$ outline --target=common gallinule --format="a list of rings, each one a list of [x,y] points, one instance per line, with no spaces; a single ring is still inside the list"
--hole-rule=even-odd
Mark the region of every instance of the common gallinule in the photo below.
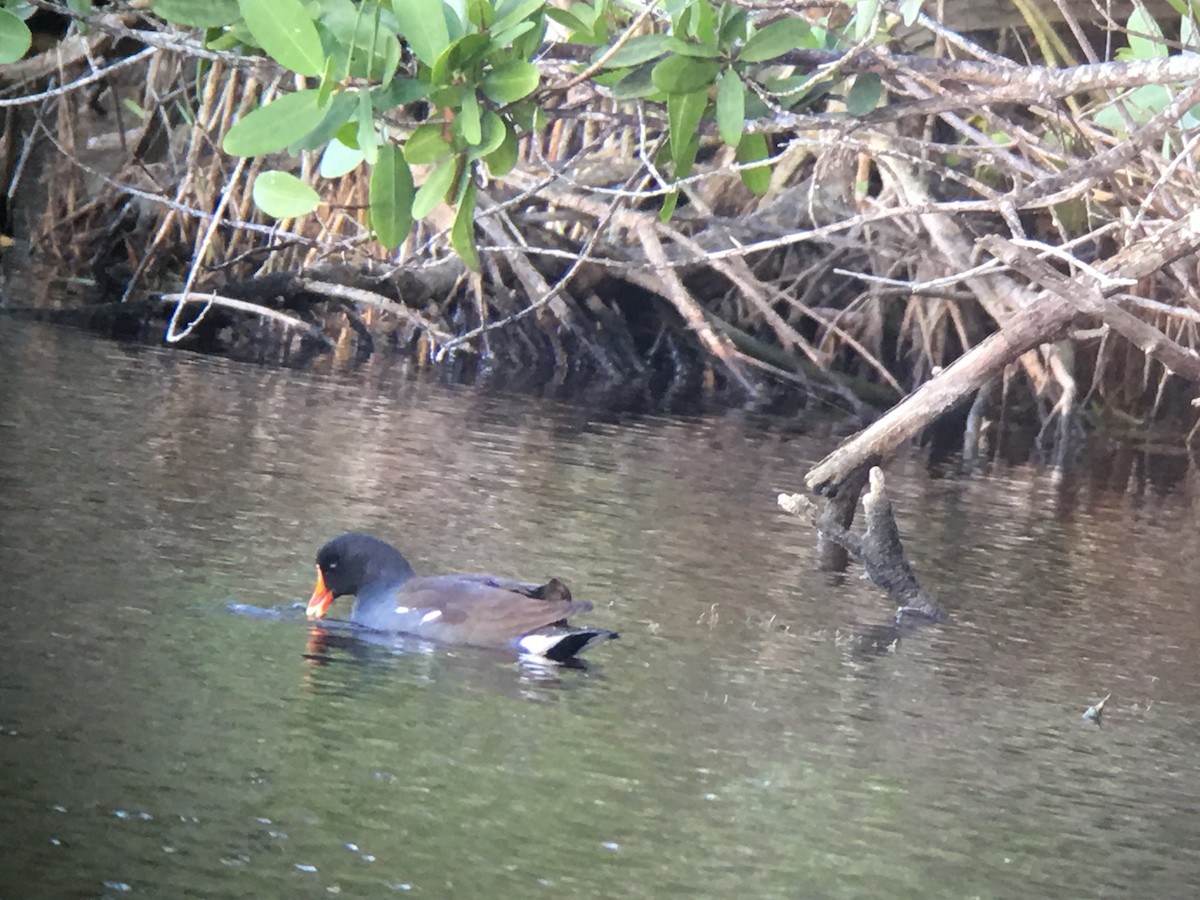
[[[349,619],[356,625],[379,632],[402,633],[437,642],[501,648],[558,662],[570,661],[590,645],[618,637],[617,633],[606,629],[568,626],[567,617],[593,609],[591,602],[574,600],[566,586],[555,578],[544,584],[528,583],[482,574],[418,576],[396,548],[372,536],[350,531],[326,543],[317,554],[317,580],[306,610],[309,619],[322,619],[335,597],[355,595]]]

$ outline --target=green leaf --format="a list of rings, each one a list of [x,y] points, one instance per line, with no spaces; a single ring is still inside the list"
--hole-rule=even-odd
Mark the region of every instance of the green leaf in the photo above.
[[[906,27],[911,27],[916,21],[921,10],[923,0],[902,0],[900,11],[903,22]]]
[[[238,20],[241,15],[238,6],[237,0],[155,0],[151,5],[153,12],[166,21],[182,25],[201,28],[214,28],[226,26]]]
[[[468,70],[485,57],[491,47],[491,42],[487,35],[472,32],[448,45],[438,57],[430,70],[429,81],[435,85],[450,85],[455,83],[459,74]]]
[[[488,30],[494,22],[496,12],[490,0],[466,0],[466,6],[467,20],[477,28],[481,30]]]
[[[554,7],[548,7],[545,14],[551,19],[574,32],[567,38],[572,42],[577,42],[574,33],[582,33],[590,36],[591,26],[570,12]]]
[[[364,5],[357,7],[348,0],[324,0],[320,22],[335,40],[329,56],[337,60],[339,71],[346,77],[385,83],[395,74],[401,60],[401,49],[399,41],[388,25],[396,27],[395,21],[377,6]]]
[[[506,125],[499,115],[488,109],[483,115],[480,141],[469,149],[467,155],[468,161],[486,157],[498,149],[505,139],[507,132]]]
[[[717,43],[722,49],[727,51],[730,44],[736,40],[745,39],[748,21],[748,15],[746,11],[735,7],[730,3],[724,3],[720,10],[718,20],[718,30]]]
[[[865,116],[876,108],[882,96],[882,84],[880,76],[873,72],[864,72],[855,77],[854,82],[846,96],[846,109],[852,116],[859,117]]]
[[[712,83],[720,67],[719,63],[714,60],[692,58],[684,56],[672,56],[656,64],[652,71],[652,81],[657,88],[670,94],[688,94],[701,90],[706,90]]]
[[[679,55],[706,58],[718,58],[720,51],[713,45],[702,43],[684,41],[670,35],[667,39],[668,49]]]
[[[325,56],[316,27],[301,0],[237,0],[246,26],[264,51],[282,65],[302,75],[318,76],[324,68]]]
[[[715,44],[716,32],[716,14],[711,4],[705,0],[701,0],[693,4],[694,13],[689,31],[691,35],[706,44]]]
[[[0,63],[11,63],[22,59],[28,51],[32,42],[32,34],[25,22],[7,10],[0,8]]]
[[[458,115],[455,119],[455,123],[461,130],[462,137],[469,146],[476,146],[482,141],[482,135],[481,116],[477,97],[474,91],[467,91],[464,95]]]
[[[450,43],[451,38],[442,0],[400,0],[392,4],[393,11],[399,23],[401,34],[419,60],[430,67]]]
[[[476,211],[476,186],[469,172],[463,175],[469,182],[459,204],[451,231],[451,244],[467,266],[474,271],[481,271],[481,263],[474,239],[474,226]]]
[[[443,124],[430,122],[420,125],[412,133],[405,144],[404,153],[406,160],[412,165],[431,164],[442,160],[451,153],[452,148],[443,133]]]
[[[254,157],[281,150],[304,137],[321,124],[325,111],[318,103],[319,90],[311,89],[281,96],[249,113],[233,125],[226,134],[222,144],[223,151],[233,156]]]
[[[417,191],[412,203],[412,213],[415,219],[422,219],[431,212],[446,195],[453,184],[459,165],[459,157],[451,157],[446,159],[432,170],[425,181]]]
[[[337,80],[335,76],[335,60],[333,54],[326,58],[324,66],[319,82],[319,97],[318,101],[319,105],[324,105],[332,96],[335,88],[338,87]]]
[[[699,124],[707,105],[707,88],[687,94],[670,94],[667,99],[667,105],[671,154],[679,169],[681,160],[685,158],[687,147],[696,137]]]
[[[358,134],[358,124],[357,120],[353,120],[340,127],[334,138],[347,146],[357,150],[359,149]]]
[[[412,205],[414,196],[411,172],[398,147],[388,141],[378,148],[377,161],[372,168],[369,186],[369,223],[381,244],[388,249],[394,249],[400,245],[410,232],[413,221]]]
[[[357,116],[357,123],[356,138],[358,147],[362,152],[367,163],[372,166],[376,165],[379,144],[377,131],[375,126],[373,108],[369,92],[365,90],[359,90],[359,106]]]
[[[324,116],[316,127],[296,143],[296,150],[312,150],[323,146],[334,137],[341,127],[350,119],[358,105],[358,99],[356,91],[344,91],[333,96],[325,109]],[[318,90],[318,106],[324,106],[319,100],[323,90]]]
[[[1170,94],[1168,88],[1162,85],[1144,85],[1121,97],[1121,101],[1130,120],[1136,125],[1142,124],[1159,112],[1170,102]],[[1113,104],[1095,114],[1093,119],[1096,124],[1109,129],[1121,136],[1128,131],[1126,120],[1117,105]]]
[[[356,147],[350,147],[335,138],[327,144],[320,161],[318,171],[322,178],[333,179],[341,177],[354,169],[363,162],[363,153]]]
[[[493,35],[492,40],[493,47],[508,48],[522,36],[533,31],[537,26],[537,22],[526,20],[506,30]],[[522,53],[518,55],[524,56],[526,54]]]
[[[426,82],[415,79],[402,78],[395,78],[385,87],[377,89],[372,95],[373,105],[377,108],[387,110],[419,100],[428,99],[429,87]]]
[[[277,219],[291,218],[306,215],[316,209],[321,199],[315,190],[295,176],[286,172],[271,170],[260,173],[255,180],[252,191],[252,195],[255,205],[266,214]]]
[[[730,147],[735,147],[740,143],[745,117],[745,87],[737,74],[731,69],[726,69],[718,79],[716,106],[716,116],[719,133],[723,141]]]
[[[1195,52],[1200,49],[1200,28],[1192,17],[1185,17],[1181,20],[1180,31],[1180,44],[1185,51]]]
[[[655,33],[637,36],[630,39],[604,62],[604,68],[613,69],[637,65],[659,57],[666,53],[671,40],[668,35]],[[593,60],[600,58],[607,48],[600,48],[593,56]]]
[[[677,180],[686,178],[691,172],[699,146],[699,137],[694,137],[685,148],[681,156],[676,159],[676,168],[674,175]],[[660,221],[665,222],[669,221],[677,205],[680,194],[680,189],[676,188],[666,195],[659,213]]]
[[[737,148],[736,155],[737,161],[742,164],[768,159],[769,153],[766,137],[763,133],[749,133],[744,135]],[[765,164],[760,167],[752,167],[741,170],[741,179],[754,194],[761,196],[770,188],[771,170],[769,165]]]
[[[1161,29],[1155,19],[1143,5],[1138,3],[1127,21],[1129,47],[1135,59],[1141,60],[1167,57],[1168,49]]]
[[[740,61],[752,63],[770,60],[796,49],[807,46],[811,38],[811,30],[805,22],[798,18],[789,17],[776,21],[755,32],[746,43],[738,57]]]
[[[546,5],[546,0],[513,0],[507,3],[502,0],[496,4],[496,14],[497,18],[489,30],[495,35],[499,35],[526,19],[535,11]]]
[[[647,98],[657,94],[661,97],[663,93],[654,84],[652,79],[653,65],[646,63],[632,69],[625,73],[619,81],[611,87],[614,100],[626,100]]]
[[[442,14],[447,30],[448,40],[453,41],[459,39],[467,33],[467,24],[459,14],[458,9],[453,5],[449,2],[442,2]],[[390,0],[393,4],[410,2],[408,0]]]
[[[145,120],[148,116],[148,112],[131,98],[123,98],[122,105],[129,110],[140,119]]]
[[[497,148],[485,157],[489,172],[494,177],[500,177],[510,172],[514,167],[518,158],[518,139],[512,126],[508,123],[504,123],[504,134],[501,142]]]
[[[861,41],[873,33],[877,27],[877,16],[880,5],[880,0],[857,0],[852,26],[855,41]]]
[[[495,103],[502,106],[512,103],[529,95],[537,88],[540,77],[540,71],[536,65],[525,60],[513,60],[501,68],[494,69],[485,76],[482,87],[485,95]]]

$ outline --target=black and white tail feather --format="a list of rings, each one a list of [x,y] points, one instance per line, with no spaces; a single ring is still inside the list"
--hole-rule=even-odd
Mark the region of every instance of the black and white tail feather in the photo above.
[[[516,643],[523,655],[562,663],[571,661],[592,645],[619,638],[618,633],[603,628],[556,628],[543,630],[523,636]]]

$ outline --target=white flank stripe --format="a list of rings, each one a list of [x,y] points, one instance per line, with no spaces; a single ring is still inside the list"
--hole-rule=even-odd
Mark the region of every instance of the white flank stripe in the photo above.
[[[520,639],[517,644],[524,652],[533,655],[541,656],[561,640],[562,635],[530,634]]]
[[[442,612],[435,609],[425,614],[420,621],[420,624],[424,624],[438,620],[442,617]]]
[[[396,607],[395,612],[399,615],[403,615],[408,613],[412,610],[407,607],[401,605]]]

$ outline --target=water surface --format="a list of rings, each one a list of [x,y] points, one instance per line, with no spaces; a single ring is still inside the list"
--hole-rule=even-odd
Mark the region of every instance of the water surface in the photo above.
[[[1194,480],[1128,485],[1111,473],[1059,483],[1031,467],[929,474],[915,457],[888,468],[911,559],[954,621],[904,637],[889,653],[858,652],[858,625],[887,620],[888,604],[867,582],[817,572],[811,532],[773,504],[835,440],[799,433],[794,424],[751,417],[633,418],[538,400],[380,377],[319,376],[105,342],[74,332],[0,319],[0,893],[0,897],[448,896],[969,897],[1192,896],[1200,879],[1200,632],[1197,627]],[[270,607],[306,599],[316,545],[351,526],[398,543],[419,571],[481,570],[534,579],[558,576],[598,605],[588,621],[623,632],[621,641],[596,648],[588,671],[541,670],[471,648],[404,653],[352,642],[318,646],[301,621],[266,621],[227,614],[227,600]],[[1080,721],[1080,712],[1109,690],[1115,693],[1100,729]]]

